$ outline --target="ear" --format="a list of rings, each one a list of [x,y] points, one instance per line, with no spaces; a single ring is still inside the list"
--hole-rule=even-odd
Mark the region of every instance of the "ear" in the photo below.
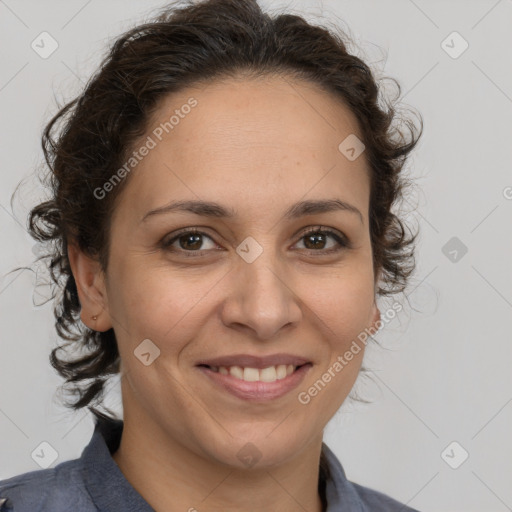
[[[69,261],[77,289],[81,307],[80,317],[83,323],[92,330],[104,332],[110,329],[112,325],[108,311],[108,305],[105,282],[105,277],[99,262],[87,255],[82,251],[73,243],[69,243],[67,247]]]
[[[376,303],[377,292],[377,288],[382,274],[382,269],[380,269],[376,275],[374,282],[374,301],[372,311],[372,326],[377,330],[379,330],[376,325],[377,321],[381,325],[381,313]]]
[[[381,322],[381,313],[377,305],[375,299],[373,304],[372,311],[372,327],[374,327],[374,329],[378,331],[379,327],[375,324],[379,323],[380,326]]]

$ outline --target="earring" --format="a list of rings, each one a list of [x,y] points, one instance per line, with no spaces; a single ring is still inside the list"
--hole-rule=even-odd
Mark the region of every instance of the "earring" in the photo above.
[[[97,320],[97,316],[92,316],[93,321],[94,320]]]

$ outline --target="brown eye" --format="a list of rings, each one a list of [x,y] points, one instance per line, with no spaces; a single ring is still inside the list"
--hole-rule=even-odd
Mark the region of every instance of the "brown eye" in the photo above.
[[[161,245],[164,250],[180,254],[189,257],[199,257],[204,255],[210,249],[216,249],[218,248],[212,238],[205,233],[196,229],[189,229],[179,232],[168,239],[164,239]],[[304,244],[304,249],[311,254],[322,255],[335,253],[352,247],[349,241],[342,233],[328,229],[324,229],[320,226],[308,230],[300,239]],[[203,246],[208,239],[213,245],[208,248]]]
[[[198,234],[186,234],[181,236],[176,240],[179,242],[180,248],[194,250],[199,250],[202,244],[202,235]]]
[[[203,252],[208,250],[203,247],[205,243],[205,238],[211,241],[214,247],[215,244],[210,236],[198,230],[188,230],[186,231],[182,231],[171,238],[162,242],[162,248],[169,251],[181,253],[187,256],[200,256]]]
[[[336,232],[329,229],[323,229],[320,227],[315,227],[304,234],[301,238],[304,242],[305,249],[311,252],[322,253],[330,253],[337,252],[345,248],[350,248],[350,243],[346,237]],[[334,245],[332,242],[330,247],[327,247],[329,238],[334,241]]]

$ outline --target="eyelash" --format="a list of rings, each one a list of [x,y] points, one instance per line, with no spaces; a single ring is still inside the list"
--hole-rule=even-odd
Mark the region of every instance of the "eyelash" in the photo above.
[[[309,229],[303,233],[299,240],[299,241],[311,234],[318,234],[331,236],[339,245],[339,247],[326,250],[310,250],[312,249],[306,250],[309,254],[314,253],[320,253],[320,255],[328,255],[339,252],[345,249],[351,249],[352,247],[351,243],[347,237],[336,231],[320,226],[316,226]],[[186,257],[201,257],[206,252],[210,252],[207,250],[185,251],[181,249],[175,249],[171,247],[174,242],[186,235],[198,235],[205,236],[213,241],[212,237],[208,235],[208,234],[193,228],[189,229],[188,228],[177,233],[169,240],[164,239],[161,243],[161,248],[168,251],[181,253]]]

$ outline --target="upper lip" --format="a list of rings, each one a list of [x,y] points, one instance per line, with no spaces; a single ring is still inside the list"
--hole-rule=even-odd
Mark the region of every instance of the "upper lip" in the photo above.
[[[288,365],[299,366],[311,362],[307,359],[299,356],[283,353],[264,356],[257,356],[245,354],[238,354],[227,356],[223,356],[210,359],[199,360],[196,364],[197,366],[201,365],[205,365],[214,367],[218,367],[222,366],[227,367],[235,366],[246,367],[261,369],[277,365]]]

